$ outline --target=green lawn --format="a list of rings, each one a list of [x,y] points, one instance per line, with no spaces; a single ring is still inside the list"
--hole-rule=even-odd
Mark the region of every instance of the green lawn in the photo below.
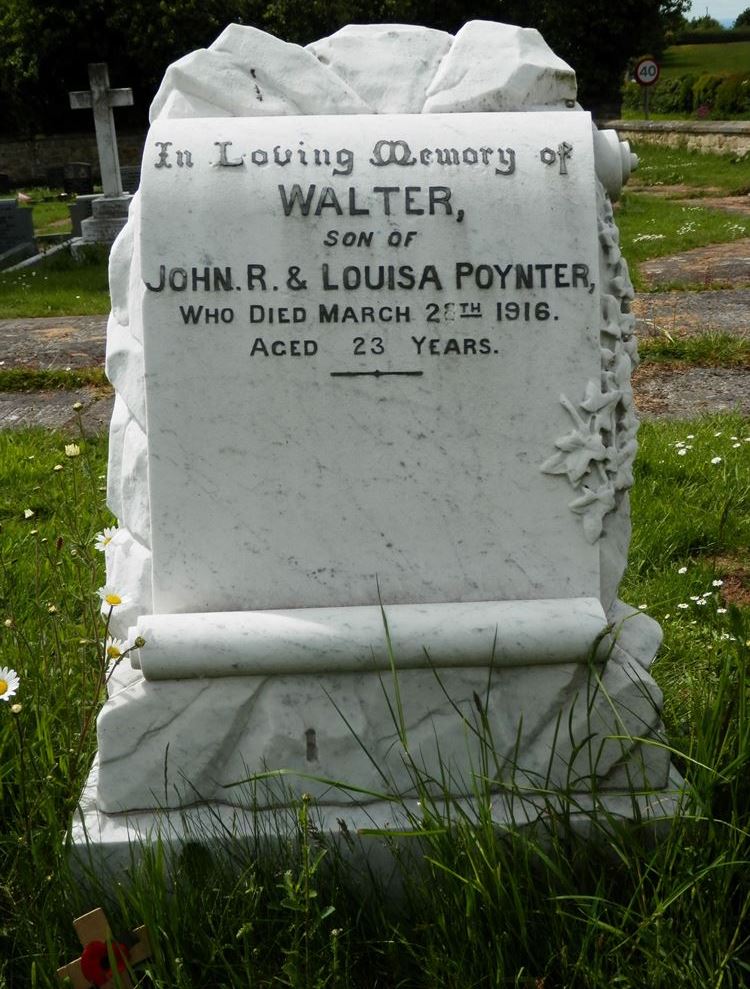
[[[750,236],[750,219],[695,205],[683,205],[676,201],[640,194],[624,194],[618,206],[615,217],[620,231],[620,241],[623,253],[628,262],[634,285],[639,290],[644,286],[637,267],[639,262],[710,244],[730,241]]]
[[[680,818],[654,841],[649,829],[623,828],[610,819],[589,822],[594,840],[583,844],[570,831],[565,813],[549,804],[542,819],[553,827],[499,835],[490,821],[492,773],[476,776],[474,818],[450,804],[450,818],[425,794],[425,776],[404,750],[422,804],[408,814],[426,857],[419,868],[408,854],[415,840],[395,844],[400,900],[376,887],[366,896],[317,829],[315,802],[301,801],[285,813],[288,839],[270,855],[253,844],[231,845],[225,855],[195,842],[176,861],[170,888],[158,848],[133,874],[131,885],[97,884],[89,893],[68,873],[63,838],[95,750],[94,721],[102,696],[104,627],[95,590],[104,582],[103,559],[93,546],[95,533],[113,522],[104,504],[107,440],[39,430],[0,432],[0,663],[17,671],[22,681],[12,704],[0,704],[0,989],[58,987],[54,969],[80,953],[71,920],[101,902],[117,932],[148,924],[154,948],[142,989],[194,989],[251,985],[263,989],[480,989],[643,989],[738,989],[750,982],[750,682],[750,419],[720,414],[691,421],[642,424],[631,499],[634,535],[620,596],[660,621],[665,642],[652,671],[664,693],[665,743],[690,786]],[[616,212],[629,262],[745,235],[742,217],[628,193]],[[0,277],[0,315],[107,312],[105,256],[79,263],[60,255],[33,269]],[[745,179],[729,162],[722,173],[714,160],[644,148],[645,171],[654,185],[678,174],[697,188]],[[748,363],[748,342],[719,336],[647,343],[646,358],[732,365]],[[70,385],[74,377],[53,372],[7,371],[1,377],[16,389]],[[86,383],[102,384],[101,371],[83,372]],[[489,766],[493,757],[491,738],[484,735]]]
[[[106,314],[110,308],[107,272],[107,251],[103,249],[89,249],[84,257],[77,261],[69,252],[61,252],[33,266],[22,268],[14,272],[0,273],[0,318],[40,316]]]
[[[706,189],[717,190],[715,194],[741,196],[750,194],[750,155],[717,154],[636,142],[630,146],[639,158],[638,167],[630,178],[633,185],[657,186],[683,184],[695,189],[697,195]]]
[[[672,77],[688,74],[728,74],[750,71],[750,41],[742,41],[714,44],[696,44],[667,47],[661,60],[661,74],[665,77]]]
[[[154,948],[142,989],[203,989],[210,986],[311,989],[466,989],[470,986],[568,989],[741,987],[750,973],[750,719],[748,709],[748,608],[732,610],[750,573],[750,423],[737,416],[717,416],[684,423],[648,424],[641,429],[632,504],[634,532],[622,597],[661,621],[666,642],[654,670],[664,693],[669,746],[692,787],[679,820],[654,843],[651,832],[605,820],[591,823],[593,842],[580,843],[551,804],[545,815],[553,827],[500,836],[491,825],[489,779],[476,778],[474,818],[452,805],[450,821],[427,795],[409,817],[427,855],[419,869],[407,853],[414,843],[396,842],[401,900],[376,887],[366,897],[317,830],[315,802],[301,801],[285,814],[288,839],[271,854],[251,843],[230,845],[225,856],[195,842],[178,858],[170,890],[158,850],[134,871],[127,886],[105,883],[88,892],[67,872],[62,841],[94,749],[93,719],[101,694],[103,624],[95,590],[103,581],[102,559],[93,546],[94,533],[112,520],[103,505],[106,440],[87,440],[65,453],[75,436],[34,430],[0,434],[0,661],[22,677],[18,694],[0,709],[0,987],[56,987],[55,968],[80,953],[71,919],[102,902],[117,932],[147,923]],[[419,793],[425,777],[405,751]]]
[[[63,202],[42,202],[33,204],[33,222],[36,235],[49,235],[53,234],[60,235],[65,234],[70,235],[72,230],[70,215],[67,203]]]

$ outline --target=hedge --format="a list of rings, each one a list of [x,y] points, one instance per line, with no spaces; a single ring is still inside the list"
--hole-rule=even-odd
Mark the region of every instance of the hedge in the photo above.
[[[650,87],[649,108],[653,113],[666,114],[693,114],[698,118],[723,119],[731,117],[750,117],[750,72],[729,75],[703,74],[697,77],[689,74],[662,79]],[[637,111],[641,109],[643,102],[642,86],[629,80],[623,87],[623,108]]]

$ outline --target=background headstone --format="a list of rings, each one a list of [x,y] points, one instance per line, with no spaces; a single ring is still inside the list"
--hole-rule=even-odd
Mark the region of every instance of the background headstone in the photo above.
[[[54,165],[56,166],[49,166],[45,169],[46,181],[47,186],[52,189],[58,189],[64,187],[65,177],[65,171],[64,166]]]
[[[123,189],[126,192],[135,193],[139,187],[141,174],[141,165],[133,166],[121,166],[120,170]]]
[[[90,163],[86,162],[70,162],[64,166],[64,175],[63,188],[66,194],[93,194],[93,182],[92,167]]]
[[[81,195],[76,196],[75,200],[68,204],[68,208],[71,220],[71,230],[73,238],[77,238],[82,237],[82,226],[83,222],[92,216],[92,210],[93,202],[100,197],[98,194]]]
[[[19,207],[15,200],[0,200],[0,268],[8,267],[33,255],[36,251],[34,237],[32,211],[25,207]]]

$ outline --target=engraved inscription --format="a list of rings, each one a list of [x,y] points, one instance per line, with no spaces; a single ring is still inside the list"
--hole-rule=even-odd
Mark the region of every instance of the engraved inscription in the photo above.
[[[575,166],[574,141],[561,134],[544,145],[501,138],[515,133],[506,122],[492,135],[489,115],[481,115],[482,127],[458,133],[448,129],[441,141],[424,141],[404,132],[387,132],[338,144],[315,139],[315,123],[302,133],[292,120],[284,131],[261,132],[266,139],[248,140],[236,129],[223,137],[221,123],[200,150],[179,139],[154,141],[155,171],[173,181],[182,169],[212,169],[240,212],[246,202],[255,217],[247,229],[245,258],[238,254],[236,236],[230,252],[219,237],[206,255],[168,257],[143,274],[147,297],[174,298],[175,323],[185,331],[244,333],[246,358],[252,363],[272,358],[301,358],[317,368],[319,360],[356,362],[340,373],[379,377],[405,372],[403,361],[434,363],[433,359],[494,362],[506,352],[505,338],[516,326],[530,333],[552,333],[571,305],[568,300],[593,293],[596,285],[589,260],[574,249],[543,251],[543,237],[531,257],[518,249],[517,232],[509,242],[504,230],[521,231],[516,183],[536,174],[548,189],[559,183],[562,197]],[[489,257],[475,231],[486,225],[486,210],[494,211],[498,254]],[[268,244],[278,237],[286,244],[283,257]],[[359,367],[381,357],[394,366]],[[456,224],[471,228],[456,238]]]

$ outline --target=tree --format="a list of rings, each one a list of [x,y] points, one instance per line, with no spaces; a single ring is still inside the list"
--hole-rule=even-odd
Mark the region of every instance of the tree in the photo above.
[[[733,29],[750,28],[750,7],[748,7],[738,15],[733,25]]]
[[[234,21],[266,29],[286,40],[304,44],[332,33],[348,23],[398,22],[424,25],[454,33],[469,19],[486,19],[538,28],[552,49],[577,70],[580,102],[589,107],[618,101],[622,77],[629,58],[647,51],[657,56],[664,47],[666,34],[691,6],[688,0],[536,0],[308,0],[158,0],[47,0],[0,0],[0,132],[18,134],[82,128],[82,119],[68,109],[68,91],[88,88],[87,63],[94,61],[107,61],[113,86],[132,86],[136,107],[119,111],[118,122],[145,125],[147,108],[168,64],[188,52],[209,45],[227,24]]]
[[[707,14],[706,15],[689,20],[687,27],[689,31],[724,31],[723,25],[716,19]]]

